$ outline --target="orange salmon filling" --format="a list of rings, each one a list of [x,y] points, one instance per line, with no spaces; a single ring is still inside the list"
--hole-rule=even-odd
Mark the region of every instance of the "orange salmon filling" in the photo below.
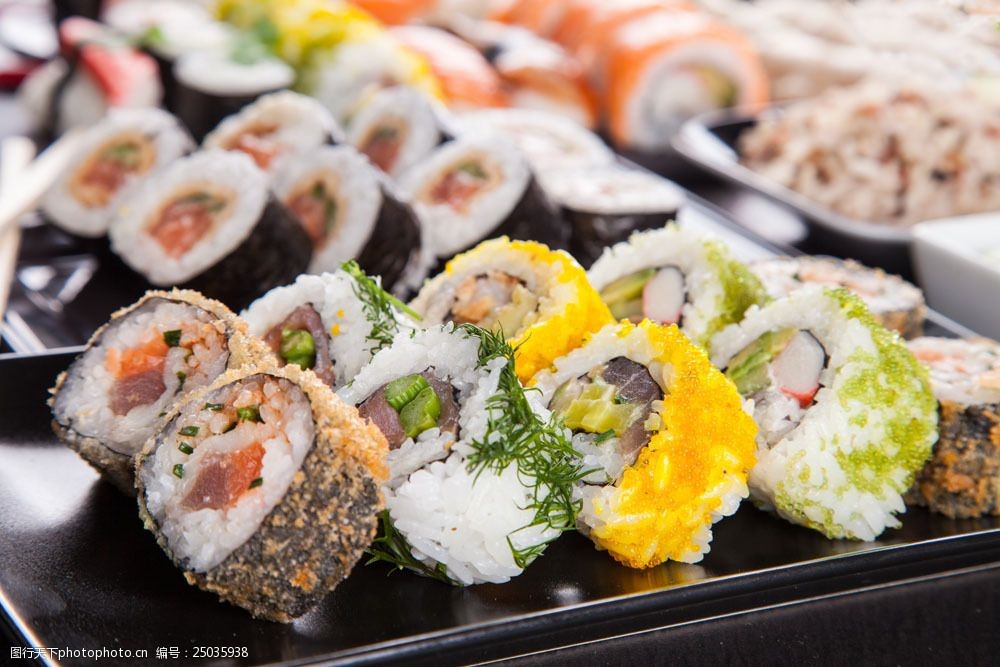
[[[319,247],[335,228],[339,207],[335,195],[337,190],[325,179],[317,179],[310,181],[310,185],[297,191],[287,198],[286,205],[297,218],[315,247]]]
[[[494,186],[499,179],[495,174],[487,170],[479,161],[469,160],[459,164],[448,171],[436,182],[430,186],[425,193],[424,199],[432,204],[439,205],[443,204],[460,211],[466,210],[476,196]]]
[[[263,465],[262,461],[265,451],[263,445],[258,442],[238,450],[224,453],[212,453],[203,459],[198,471],[198,475],[183,502],[184,508],[193,511],[204,509],[226,509],[236,504],[243,495],[250,489],[253,482],[259,478]]]
[[[241,151],[250,156],[260,168],[267,169],[270,164],[281,153],[281,146],[273,137],[277,127],[272,125],[264,125],[256,127],[251,127],[238,134],[227,142],[225,147],[229,150]]]
[[[396,164],[401,147],[405,137],[406,127],[401,123],[397,122],[391,125],[387,124],[375,128],[360,145],[359,150],[368,157],[370,161],[382,170],[389,173]]]
[[[105,358],[105,367],[116,379],[109,396],[111,409],[116,415],[123,416],[134,408],[155,402],[166,389],[163,374],[166,356],[169,348],[159,331],[155,331],[154,336],[139,346],[122,351],[114,348],[110,349]]]
[[[82,205],[89,207],[105,207],[125,184],[130,177],[149,171],[155,160],[155,152],[147,138],[136,133],[130,133],[109,140],[91,155],[77,171],[70,185],[70,192]]]
[[[212,227],[224,217],[224,213],[231,207],[232,196],[220,193],[212,193],[203,189],[199,189],[176,198],[162,208],[156,221],[150,227],[148,232],[160,245],[168,256],[175,259],[184,255],[209,233]]]

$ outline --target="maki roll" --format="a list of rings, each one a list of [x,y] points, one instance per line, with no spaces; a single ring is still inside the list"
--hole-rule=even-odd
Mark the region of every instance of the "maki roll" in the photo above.
[[[886,528],[900,525],[894,514],[905,511],[902,496],[926,461],[937,438],[937,411],[927,374],[896,335],[878,325],[861,300],[845,290],[806,286],[785,298],[748,310],[742,323],[725,328],[712,342],[713,361],[735,384],[742,395],[753,402],[754,417],[760,429],[757,440],[757,464],[750,476],[751,494],[758,503],[794,523],[810,527],[831,538],[874,540]]]
[[[606,247],[627,240],[632,232],[662,227],[666,220],[675,219],[684,199],[683,191],[665,179],[647,172],[614,165],[576,169],[556,170],[548,173],[543,181],[544,189],[571,225],[570,251],[584,267],[589,267],[601,254]]]
[[[68,369],[57,378],[50,402],[53,415],[52,427],[57,436],[121,490],[133,495],[133,458],[154,431],[161,417],[189,393],[212,382],[227,369],[241,366],[259,355],[245,336],[245,326],[221,303],[207,299],[195,292],[175,290],[170,292],[149,292],[135,304],[113,314],[110,321],[98,330]]]
[[[762,303],[768,298],[758,279],[742,264],[735,259],[723,243],[671,224],[662,229],[634,233],[628,240],[607,249],[589,270],[588,276],[615,318],[638,322],[646,318],[664,324],[676,324],[698,345],[707,348],[713,335],[729,324],[740,321],[744,313],[751,305]]]
[[[503,333],[517,352],[517,372],[522,381],[526,381],[558,357],[577,347],[587,333],[596,331],[613,320],[610,313],[588,281],[583,269],[565,252],[551,250],[539,243],[501,238],[487,241],[450,261],[443,272],[425,284],[410,306],[422,317],[421,325],[430,326],[450,321],[459,324],[471,324]]]
[[[227,117],[235,114],[262,96],[284,90],[294,83],[295,71],[278,58],[262,57],[250,59],[234,58],[234,54],[225,51],[209,50],[187,53],[177,58],[172,65],[175,92],[171,104],[172,108],[197,139],[201,140]],[[233,145],[239,145],[257,159],[266,160],[270,150],[265,139],[262,147],[260,136],[252,133],[246,137],[233,140]],[[258,148],[257,154],[248,146]]]
[[[250,367],[228,373],[173,411],[136,459],[136,476],[140,513],[146,526],[189,582],[247,610],[256,617],[286,623],[307,612],[346,577],[374,536],[381,504],[379,486],[386,478],[384,437],[341,401],[314,374],[290,366],[275,371]]]
[[[939,405],[939,436],[931,458],[917,476],[916,481],[906,498],[908,503],[924,506],[951,518],[965,518],[1000,515],[1000,430],[996,426],[1000,418],[1000,344],[988,339],[950,339],[926,337],[911,341],[908,348],[929,371],[932,388]]]
[[[268,193],[268,178],[247,155],[210,149],[176,161],[160,172],[156,179],[147,181],[125,201],[109,232],[113,250],[130,266],[156,286],[178,285],[200,290],[238,308],[272,287],[290,282],[307,268],[311,255],[310,239],[287,210]]]
[[[407,173],[402,180],[401,186],[405,196],[413,205],[420,219],[425,252],[439,258],[448,258],[487,238],[504,235],[517,239],[532,239],[557,247],[565,247],[567,235],[554,210],[537,183],[527,163],[517,149],[498,135],[466,136],[444,144],[420,165]]]
[[[618,561],[635,568],[653,567],[667,560],[698,562],[709,550],[712,523],[734,513],[747,492],[747,474],[754,464],[756,424],[744,410],[737,390],[675,326],[664,327],[646,320],[637,325],[625,322],[606,327],[537,375],[532,385],[541,391],[541,400],[573,432],[572,442],[589,474],[583,480],[579,526],[601,549],[605,549]]]
[[[396,178],[430,154],[445,138],[437,112],[428,98],[419,91],[401,86],[380,90],[351,119],[347,136],[348,140],[376,166],[391,177]]]
[[[340,395],[382,430],[389,444],[390,481],[383,489],[386,504],[381,535],[371,549],[375,559],[458,585],[505,582],[521,573],[560,533],[573,527],[576,513],[573,490],[581,469],[567,438],[523,389],[514,370],[514,352],[500,337],[478,327],[445,325],[397,336],[392,345],[380,351]]]
[[[356,259],[367,272],[379,276],[390,289],[401,277],[411,262],[416,263],[420,252],[420,229],[413,210],[397,198],[384,179],[366,158],[349,146],[319,148],[284,164],[276,171],[272,187],[277,196],[294,216],[310,238],[313,246],[313,257],[308,270],[312,273],[337,270],[344,261]]]
[[[615,160],[614,153],[600,138],[585,127],[558,114],[535,110],[513,109],[492,109],[463,114],[459,120],[461,131],[469,133],[497,132],[513,142],[522,152],[539,178],[545,179],[551,169],[580,168],[612,164]]]
[[[905,338],[913,338],[921,335],[927,310],[921,289],[897,276],[889,274],[880,269],[867,267],[855,261],[823,257],[804,257],[782,257],[755,262],[749,267],[760,279],[772,297],[784,296],[805,284],[814,283],[831,287],[844,287],[864,300],[871,313],[883,327],[895,331]]]
[[[41,206],[45,217],[56,226],[74,235],[93,238],[105,235],[118,206],[132,187],[155,170],[175,160],[193,149],[193,141],[175,118],[161,109],[114,109],[101,121],[85,131],[75,155],[45,194]]]
[[[412,328],[402,311],[408,309],[382,290],[377,278],[367,277],[354,262],[348,262],[343,269],[321,275],[302,275],[291,285],[275,288],[257,300],[242,314],[251,334],[262,339],[271,350],[278,365],[293,364],[313,370],[320,379],[336,390],[350,382],[377,351],[391,343],[393,336],[402,328]]]
[[[332,143],[342,143],[343,133],[330,113],[318,102],[310,97],[289,91],[281,91],[263,96],[237,113],[226,118],[204,138],[203,147],[243,152],[252,157],[259,167],[266,170],[276,167],[283,159],[297,157],[320,146]]]

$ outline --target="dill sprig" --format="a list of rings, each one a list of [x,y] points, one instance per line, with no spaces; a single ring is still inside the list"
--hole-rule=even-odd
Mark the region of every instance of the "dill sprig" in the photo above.
[[[353,278],[353,291],[361,302],[366,319],[372,326],[367,338],[372,344],[368,351],[372,354],[390,345],[399,328],[396,310],[400,311],[417,320],[421,319],[417,313],[383,289],[377,280],[365,274],[355,260],[350,260],[341,265],[342,270]]]
[[[386,562],[393,566],[389,573],[402,570],[409,569],[420,574],[449,584],[458,585],[447,573],[447,569],[444,564],[438,563],[433,567],[415,558],[412,553],[412,548],[406,539],[395,527],[388,510],[383,510],[380,514],[380,524],[379,533],[368,550],[369,558],[366,565],[378,562]]]
[[[465,324],[460,329],[480,340],[478,365],[481,369],[496,358],[506,358],[506,364],[501,370],[497,392],[487,402],[487,430],[483,437],[470,443],[474,450],[467,458],[468,470],[476,476],[488,470],[498,474],[512,464],[516,464],[519,480],[532,490],[532,498],[527,507],[535,510],[532,522],[517,530],[525,530],[538,526],[558,531],[556,536],[542,543],[523,549],[516,548],[508,535],[507,540],[518,567],[524,568],[545,550],[547,544],[561,533],[574,528],[581,503],[573,500],[574,485],[591,471],[583,470],[579,457],[556,418],[544,421],[535,413],[517,376],[514,361],[515,351],[506,341],[502,332],[495,332]]]

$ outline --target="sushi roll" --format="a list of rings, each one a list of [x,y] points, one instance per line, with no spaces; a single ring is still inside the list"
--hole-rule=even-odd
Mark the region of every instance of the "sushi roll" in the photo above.
[[[547,172],[542,184],[551,199],[561,210],[563,217],[570,222],[571,232],[570,251],[581,264],[588,267],[600,256],[606,247],[627,240],[633,232],[659,228],[668,220],[675,219],[684,201],[683,191],[665,179],[647,172],[615,165],[609,166],[558,170]]]
[[[525,382],[557,358],[578,346],[587,333],[596,331],[613,320],[598,294],[591,286],[582,268],[565,252],[551,250],[539,243],[500,238],[487,241],[450,261],[443,272],[425,284],[410,306],[421,316],[422,326],[432,326],[445,322],[474,325],[503,333],[517,352],[517,373]]]
[[[645,153],[658,152],[669,146],[672,135],[683,121],[702,112],[729,107],[760,107],[768,101],[768,78],[758,53],[742,33],[701,13],[667,10],[626,23],[615,31],[599,75],[610,137],[617,146]]]
[[[302,275],[291,285],[275,288],[254,302],[242,313],[251,334],[260,338],[268,345],[278,366],[293,364],[313,370],[320,379],[336,390],[349,383],[378,350],[388,345],[399,330],[412,327],[405,314],[407,308],[381,289],[378,279],[365,275],[355,262],[348,262],[343,269],[321,275]]]
[[[52,426],[57,436],[122,491],[133,495],[133,458],[154,431],[161,417],[189,393],[212,382],[229,368],[238,367],[265,353],[247,341],[245,326],[223,304],[207,299],[195,292],[175,290],[170,292],[149,292],[135,304],[117,312],[95,334],[67,370],[58,376],[50,401],[53,417]]]
[[[905,338],[914,338],[921,335],[927,310],[921,289],[897,276],[889,274],[880,269],[867,267],[855,261],[823,257],[782,257],[758,261],[750,265],[750,269],[758,276],[772,297],[784,296],[805,284],[814,283],[832,287],[844,287],[864,300],[871,313],[883,327],[895,331]]]
[[[310,610],[348,574],[373,538],[382,504],[378,486],[386,480],[385,440],[375,427],[367,424],[312,373],[291,366],[273,371],[251,367],[229,372],[170,413],[136,459],[136,476],[140,513],[145,525],[189,582],[251,612],[256,617],[286,623]]]
[[[350,146],[320,147],[284,164],[275,172],[272,187],[278,198],[295,217],[312,242],[313,256],[308,269],[312,273],[336,270],[345,261],[355,258],[368,273],[381,276],[387,288],[393,287],[411,263],[416,263],[420,250],[420,228],[414,211],[397,197],[386,179],[359,153]]]
[[[918,474],[915,483],[906,498],[908,503],[924,506],[951,518],[968,518],[1000,515],[1000,430],[996,426],[1000,418],[1000,344],[988,339],[950,339],[926,337],[911,341],[908,346],[918,360],[929,370],[931,383],[939,406],[939,439],[934,448],[932,457]]]
[[[536,240],[558,248],[565,247],[568,235],[520,152],[499,135],[465,135],[440,147],[425,161],[405,174],[400,184],[404,195],[413,205],[420,220],[425,253],[441,258],[447,258],[468,249],[486,238],[504,235],[517,239]]]
[[[887,528],[900,525],[895,515],[905,511],[903,496],[926,461],[937,438],[937,407],[926,373],[898,337],[877,324],[862,301],[845,290],[806,286],[785,298],[748,310],[742,323],[725,328],[712,342],[713,362],[732,380],[742,395],[753,402],[754,417],[760,429],[757,440],[757,463],[748,480],[755,502],[794,523],[812,528],[831,538],[874,540]]]
[[[230,52],[213,50],[187,53],[178,57],[171,66],[175,90],[171,104],[172,108],[198,140],[202,140],[226,118],[239,112],[262,96],[276,93],[289,87],[294,83],[295,71],[282,61],[272,57],[255,57],[251,59],[236,59]],[[261,137],[251,132],[247,137],[231,140],[258,159],[265,160],[270,150]],[[252,136],[257,136],[257,143],[253,142]],[[253,147],[259,150],[253,153]]]
[[[739,321],[750,306],[763,303],[767,297],[758,279],[742,264],[735,259],[724,244],[701,234],[687,231],[673,224],[661,229],[633,233],[629,240],[606,249],[588,272],[589,279],[616,319],[629,319],[634,322],[648,319],[665,324],[676,324],[698,345],[707,349],[713,335],[728,325]]]
[[[502,583],[520,574],[560,533],[573,527],[575,518],[574,484],[581,474],[580,465],[564,433],[523,389],[514,370],[513,351],[500,337],[478,327],[441,325],[410,334],[399,334],[391,346],[381,350],[340,395],[383,431],[389,444],[390,481],[383,489],[386,504],[381,535],[372,547],[373,558],[454,584]]]
[[[73,157],[45,194],[41,205],[44,216],[57,227],[77,236],[95,238],[105,235],[118,206],[129,191],[149,174],[191,151],[194,146],[189,135],[173,116],[160,109],[113,109],[105,119],[86,130]]]
[[[328,110],[312,98],[289,91],[282,91],[262,96],[235,114],[226,118],[204,138],[203,147],[243,152],[252,157],[259,167],[266,170],[276,168],[283,160],[296,158],[321,146],[333,143],[343,143],[343,132]]]
[[[498,132],[515,144],[521,151],[538,177],[544,180],[553,169],[581,168],[611,165],[616,159],[611,149],[596,135],[580,124],[556,114],[543,111],[519,109],[496,109],[473,112],[462,115],[459,120],[459,128],[466,133]]]
[[[754,463],[756,425],[744,410],[737,390],[675,326],[664,327],[646,320],[637,325],[626,322],[607,326],[536,376],[532,386],[540,390],[542,402],[573,432],[572,442],[589,474],[583,480],[579,527],[602,549],[606,549],[616,560],[634,568],[654,567],[667,560],[695,563],[709,550],[712,523],[734,513],[747,492],[747,476]]]
[[[374,95],[351,120],[347,136],[348,140],[376,166],[391,177],[396,178],[430,154],[445,138],[437,111],[427,97],[418,91],[403,87],[383,89]]]
[[[156,286],[183,286],[202,291],[235,307],[240,307],[270,288],[290,282],[307,268],[311,257],[311,243],[306,233],[287,210],[269,194],[267,175],[256,167],[252,159],[242,153],[212,150],[200,152],[176,161],[160,172],[155,180],[147,180],[125,201],[109,232],[112,248],[127,264]]]

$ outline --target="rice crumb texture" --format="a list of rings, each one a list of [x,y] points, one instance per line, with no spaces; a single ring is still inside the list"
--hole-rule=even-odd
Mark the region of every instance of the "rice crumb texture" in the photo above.
[[[787,425],[757,408],[754,413],[761,428],[758,437],[758,462],[749,479],[752,497],[761,507],[772,509],[789,521],[817,530],[830,538],[873,540],[887,528],[901,525],[895,514],[906,512],[902,496],[930,454],[937,437],[937,411],[927,374],[896,334],[879,326],[861,300],[845,290],[808,286],[766,306],[750,308],[743,322],[723,330],[713,342],[715,364],[722,369],[741,350],[767,332],[790,327],[810,332],[824,347],[828,362],[819,377],[819,390],[796,426],[775,437]]]

